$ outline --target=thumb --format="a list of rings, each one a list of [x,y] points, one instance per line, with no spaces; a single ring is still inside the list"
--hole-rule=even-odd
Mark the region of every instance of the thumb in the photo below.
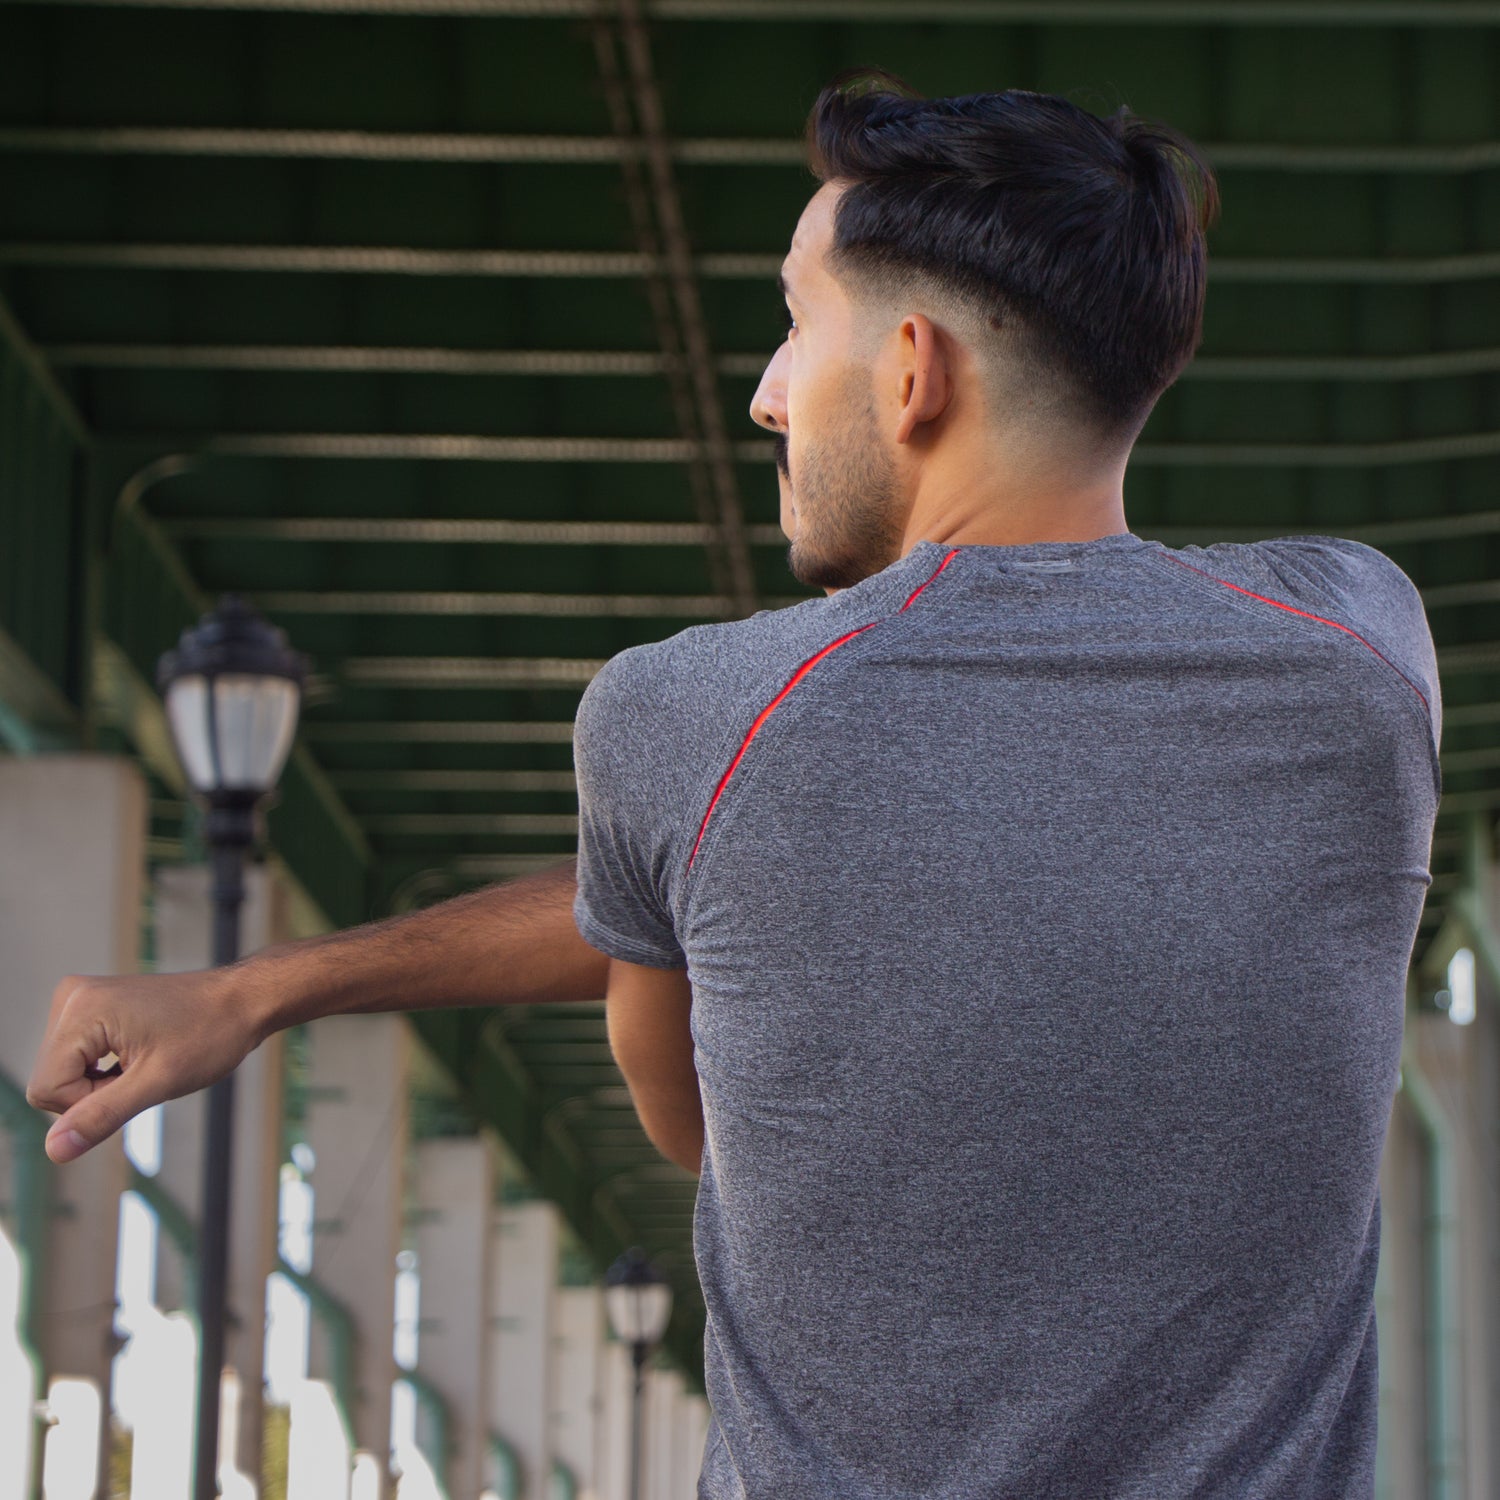
[[[71,1162],[114,1134],[133,1117],[166,1097],[165,1093],[153,1088],[139,1065],[114,1076],[97,1081],[89,1094],[66,1110],[52,1125],[45,1139],[45,1150],[50,1160],[59,1165]]]

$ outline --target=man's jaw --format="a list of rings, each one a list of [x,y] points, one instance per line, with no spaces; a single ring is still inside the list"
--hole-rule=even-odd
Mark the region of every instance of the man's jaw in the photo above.
[[[773,439],[775,463],[777,469],[782,531],[791,542],[795,537],[798,519],[796,502],[792,493],[788,456],[788,445],[785,433],[777,432]]]

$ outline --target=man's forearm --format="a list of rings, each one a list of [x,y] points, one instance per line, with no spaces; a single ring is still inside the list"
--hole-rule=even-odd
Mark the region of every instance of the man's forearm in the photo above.
[[[609,960],[582,940],[574,922],[575,862],[570,860],[527,876],[461,896],[424,910],[324,936],[266,948],[222,973],[258,1011],[265,1034],[322,1016],[362,1012],[603,999]]]

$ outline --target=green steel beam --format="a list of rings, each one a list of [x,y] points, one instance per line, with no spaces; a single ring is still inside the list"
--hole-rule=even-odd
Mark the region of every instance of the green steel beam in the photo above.
[[[667,357],[653,351],[487,350],[433,347],[281,345],[238,345],[62,344],[45,347],[46,358],[56,368],[171,370],[187,369],[265,371],[284,373],[394,373],[448,376],[585,376],[652,377],[666,373]],[[738,374],[758,373],[765,363],[764,356],[722,356],[721,372]],[[759,360],[752,371],[747,361]]]
[[[576,791],[576,776],[570,771],[433,771],[393,770],[333,772],[329,779],[340,792],[401,791],[448,793],[526,793],[540,791]]]
[[[641,142],[618,137],[575,135],[402,132],[353,130],[173,127],[68,127],[28,125],[0,128],[0,152],[102,155],[151,155],[451,163],[608,163],[646,154]],[[1229,141],[1199,145],[1215,168],[1312,172],[1398,172],[1422,174],[1484,170],[1500,164],[1500,142],[1480,141],[1467,144],[1317,146]],[[796,137],[678,138],[667,146],[674,161],[691,165],[804,167],[807,148]]]
[[[366,815],[362,824],[373,833],[406,836],[455,833],[508,835],[525,834],[577,834],[578,820],[575,815],[524,813],[483,813],[399,813]]]
[[[189,538],[250,538],[293,541],[439,545],[458,544],[566,546],[702,546],[706,530],[692,523],[554,521],[542,522],[495,519],[438,519],[318,516],[314,517],[178,517],[158,521],[165,534]],[[1382,547],[1500,534],[1500,509],[1368,523],[1338,524],[1336,534]],[[1304,527],[1241,527],[1207,523],[1195,526],[1141,525],[1141,533],[1172,545],[1221,541],[1250,541],[1285,536],[1329,534]],[[752,545],[785,549],[787,538],[778,525],[751,525],[746,532]]]
[[[114,432],[99,435],[99,444],[123,451],[136,448],[209,457],[451,461],[505,463],[614,463],[681,464],[693,460],[696,446],[682,439],[513,436],[466,434],[293,433],[215,434]],[[1452,461],[1500,455],[1500,431],[1477,432],[1372,443],[1137,443],[1130,458],[1134,467],[1243,467],[1382,468],[1398,465]],[[774,450],[772,440],[744,440],[731,444],[736,461],[770,465]]]
[[[558,594],[444,590],[272,591],[252,596],[258,607],[279,617],[312,614],[354,616],[378,614],[456,616],[467,619],[477,616],[589,617],[709,620],[733,619],[737,602],[728,595],[676,595]],[[762,602],[772,609],[804,602],[808,596],[772,596]]]
[[[19,366],[34,397],[45,410],[46,417],[79,448],[87,447],[90,437],[87,427],[70,400],[58,384],[47,363],[24,332],[5,301],[0,298],[0,349],[4,350],[6,359]]]
[[[302,542],[332,541],[365,543],[506,545],[702,547],[711,535],[711,528],[695,523],[555,521],[549,522],[497,519],[404,519],[325,517],[178,517],[160,523],[169,535],[193,538],[262,538]],[[747,527],[752,543],[785,546],[786,539],[779,527]]]
[[[1210,25],[1260,28],[1438,26],[1475,27],[1500,22],[1500,8],[1483,0],[649,0],[649,14],[661,20],[819,22],[823,21],[894,22],[1025,23],[1067,25],[1154,26]],[[523,10],[527,0],[479,0],[480,4],[515,5],[519,14],[536,14],[536,10]],[[584,0],[553,0],[549,14],[564,14]],[[422,4],[424,0],[390,0],[393,6]]]
[[[56,685],[5,630],[0,627],[0,741],[14,754],[29,754],[75,746],[79,741],[83,724],[79,712]]]
[[[522,722],[400,720],[376,722],[309,723],[302,732],[304,738],[316,743],[454,743],[489,744],[534,743],[572,744],[572,721]]]
[[[88,522],[82,483],[91,443],[81,418],[5,304],[0,299],[0,738],[13,752],[30,753],[88,739],[85,719],[90,629],[87,568]]]
[[[233,345],[61,344],[45,346],[42,352],[53,368],[256,371],[288,373],[404,373],[458,377],[512,375],[559,377],[584,376],[651,377],[666,373],[670,363],[666,355],[650,351],[478,350],[432,347],[281,345]],[[1500,370],[1500,348],[1478,348],[1403,355],[1293,356],[1199,356],[1182,372],[1181,380],[1249,381],[1320,380],[1378,381],[1444,379]],[[721,353],[714,361],[719,374],[757,378],[769,359],[765,352]]]
[[[0,266],[58,268],[488,278],[638,278],[667,271],[666,259],[635,252],[564,250],[428,250],[404,246],[195,244],[35,241],[0,241]],[[1213,284],[1435,284],[1490,280],[1500,273],[1500,253],[1477,252],[1434,256],[1320,257],[1211,257],[1210,277]],[[690,265],[695,277],[712,280],[754,280],[773,284],[784,259],[783,253],[736,252],[699,254]]]
[[[1439,645],[1436,650],[1437,663],[1442,677],[1490,671],[1500,668],[1500,641],[1493,640],[1446,647]]]
[[[1488,0],[649,0],[646,12],[654,19],[676,21],[853,22],[988,22],[1165,26],[1198,25],[1268,28],[1331,27],[1478,27],[1500,23],[1500,7]],[[598,15],[597,0],[50,0],[53,4],[135,9],[253,11],[505,19],[588,20]]]

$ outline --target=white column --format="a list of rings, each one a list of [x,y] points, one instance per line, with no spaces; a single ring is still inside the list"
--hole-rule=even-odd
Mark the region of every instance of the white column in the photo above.
[[[683,1378],[677,1370],[654,1367],[647,1371],[642,1500],[678,1500],[679,1490],[677,1479],[679,1411],[683,1394]]]
[[[684,1395],[680,1404],[677,1437],[676,1480],[673,1500],[696,1500],[710,1414],[707,1400],[698,1394]]]
[[[1424,1344],[1426,1305],[1423,1234],[1426,1186],[1424,1142],[1406,1097],[1396,1093],[1381,1169],[1382,1226],[1377,1288],[1380,1464],[1383,1482],[1380,1500],[1422,1495],[1426,1487]]]
[[[487,1266],[494,1197],[492,1160],[488,1144],[478,1136],[430,1139],[418,1142],[415,1153],[415,1238],[420,1286],[417,1368],[444,1396],[448,1409],[451,1458],[446,1478],[450,1500],[468,1500],[482,1489],[489,1419],[486,1343],[490,1281]]]
[[[490,1358],[491,1362],[491,1427],[515,1448],[522,1470],[523,1500],[547,1500],[552,1458],[549,1424],[551,1408],[553,1338],[559,1243],[559,1213],[553,1204],[544,1201],[531,1201],[496,1210],[493,1242]]]
[[[396,1370],[393,1350],[396,1256],[400,1248],[408,1113],[409,1026],[397,1013],[329,1017],[310,1023],[306,1138],[316,1158],[310,1176],[314,1197],[311,1276],[352,1313],[357,1325],[354,1410],[350,1413],[356,1449],[372,1454],[379,1472],[378,1500],[389,1494],[391,1396]],[[315,1313],[310,1340],[309,1373],[313,1379],[332,1379],[331,1344]]]
[[[239,1376],[238,1400],[224,1403],[236,1420],[221,1423],[220,1457],[258,1485],[262,1449],[266,1279],[276,1265],[285,1037],[276,1032],[242,1062],[235,1073],[225,1365]],[[159,869],[154,882],[153,909],[157,972],[170,973],[207,967],[211,962],[211,873],[205,866],[179,866]],[[200,1223],[207,1095],[201,1092],[162,1105],[160,1185],[181,1205],[192,1223]],[[249,954],[288,936],[286,893],[265,865],[245,870],[246,899],[241,914],[241,954]],[[155,1303],[165,1310],[188,1306],[180,1254],[159,1236]]]
[[[628,1500],[631,1453],[631,1429],[634,1376],[630,1351],[626,1345],[610,1337],[600,1350],[600,1375],[601,1411],[597,1436],[596,1485],[599,1500]]]
[[[597,1489],[597,1433],[601,1408],[600,1379],[606,1322],[602,1291],[598,1286],[560,1288],[556,1297],[556,1331],[554,1339],[555,1375],[552,1421],[553,1454],[570,1468],[577,1481],[581,1496]]]
[[[146,788],[138,770],[123,758],[87,754],[0,760],[0,1066],[18,1087],[27,1083],[45,1029],[52,990],[66,973],[105,974],[138,969],[147,804]],[[36,1323],[42,1361],[49,1377],[89,1379],[100,1391],[99,1421],[90,1433],[53,1428],[47,1444],[95,1444],[101,1494],[105,1488],[119,1203],[127,1175],[120,1133],[64,1168],[43,1167],[51,1183],[52,1209],[44,1265],[28,1267],[40,1294]],[[10,1201],[15,1174],[9,1137],[0,1131],[0,1199]]]
[[[1500,1227],[1491,1208],[1497,1149],[1493,1129],[1483,1135],[1475,1122],[1494,1121],[1497,1099],[1493,1005],[1485,1004],[1490,992],[1482,974],[1475,974],[1480,987],[1474,1023],[1459,1026],[1438,1015],[1409,1019],[1412,1050],[1448,1124],[1457,1223],[1452,1226],[1455,1252],[1447,1266],[1457,1281],[1448,1291],[1458,1314],[1454,1331],[1459,1345],[1458,1367],[1450,1371],[1451,1428],[1461,1434],[1465,1494],[1494,1494],[1496,1454],[1493,1440],[1497,1362],[1491,1341],[1498,1319],[1494,1307],[1495,1262],[1500,1251]]]

